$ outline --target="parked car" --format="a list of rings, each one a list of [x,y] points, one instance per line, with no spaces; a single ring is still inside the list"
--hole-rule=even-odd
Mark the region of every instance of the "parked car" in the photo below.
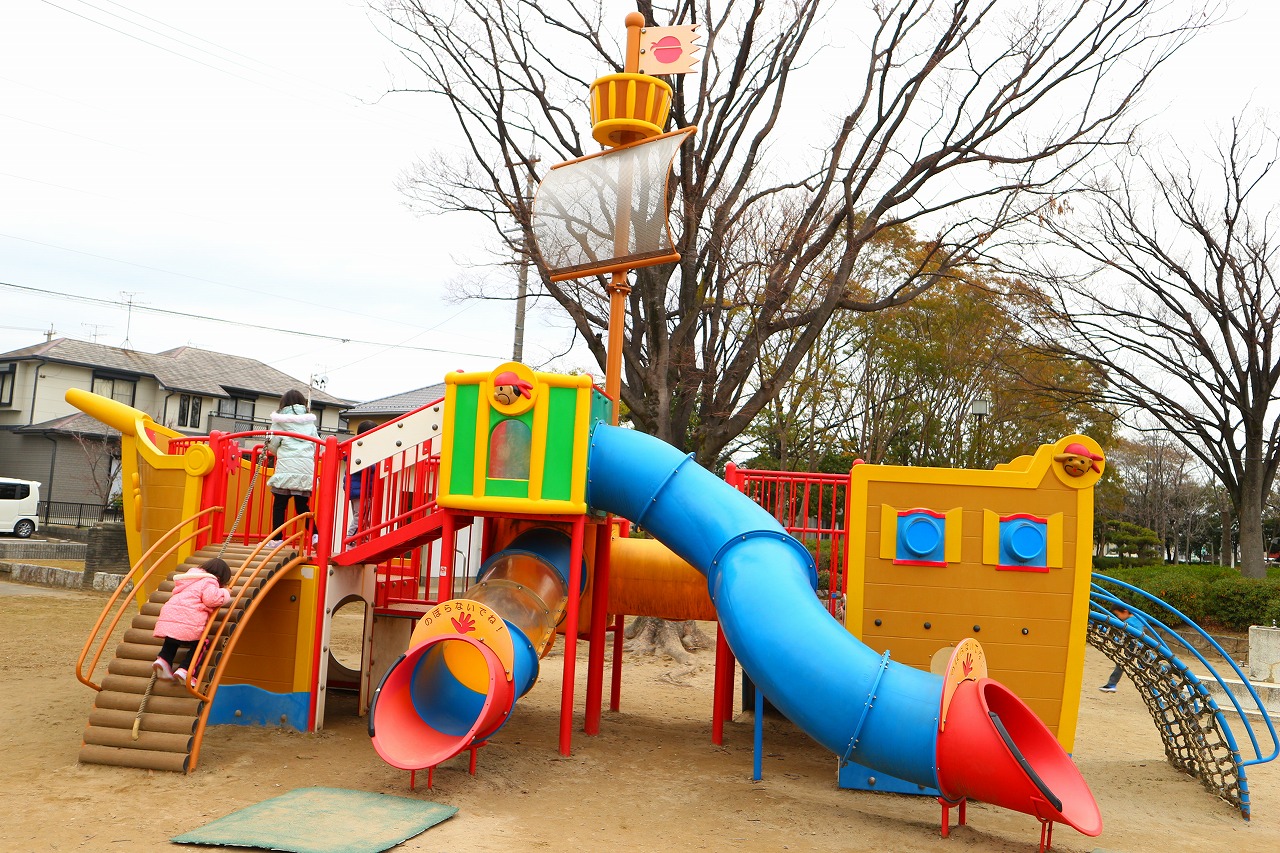
[[[37,508],[41,483],[34,481],[0,478],[0,534],[10,533],[20,538],[28,538],[38,530]]]

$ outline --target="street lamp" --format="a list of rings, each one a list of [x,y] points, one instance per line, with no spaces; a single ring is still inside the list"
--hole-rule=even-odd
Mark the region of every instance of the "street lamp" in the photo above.
[[[981,452],[981,443],[984,420],[992,413],[992,401],[988,394],[982,393],[971,402],[969,409],[969,414],[976,419],[977,423],[974,430],[974,435],[972,444],[975,467],[984,467],[984,458]]]

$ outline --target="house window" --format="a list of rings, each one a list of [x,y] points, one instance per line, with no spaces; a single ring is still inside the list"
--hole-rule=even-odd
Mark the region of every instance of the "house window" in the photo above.
[[[12,406],[15,381],[16,377],[16,363],[10,363],[0,367],[0,406]]]
[[[197,396],[184,394],[180,396],[178,419],[178,426],[182,428],[199,429],[202,406],[202,398]]]
[[[134,406],[136,390],[136,380],[122,377],[105,376],[95,374],[92,381],[92,392],[101,396],[106,397],[129,406]]]
[[[254,430],[255,399],[231,397],[227,399],[220,399],[218,406],[218,415],[235,420],[232,432],[245,432]]]

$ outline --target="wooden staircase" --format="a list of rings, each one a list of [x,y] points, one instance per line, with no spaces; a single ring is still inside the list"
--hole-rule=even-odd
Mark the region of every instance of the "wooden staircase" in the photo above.
[[[208,717],[208,709],[221,672],[223,652],[243,616],[257,597],[263,594],[284,571],[303,559],[290,552],[262,571],[253,580],[250,588],[237,604],[236,596],[245,583],[238,570],[252,551],[252,546],[231,545],[221,555],[233,567],[232,604],[223,608],[216,619],[226,618],[228,624],[217,644],[197,692],[208,697],[207,702],[176,681],[156,680],[142,717],[137,739],[132,730],[144,695],[151,681],[152,665],[160,650],[161,640],[152,634],[161,608],[173,593],[173,576],[218,555],[219,547],[213,544],[192,555],[152,593],[124,633],[107,668],[90,714],[78,758],[79,762],[187,773]]]

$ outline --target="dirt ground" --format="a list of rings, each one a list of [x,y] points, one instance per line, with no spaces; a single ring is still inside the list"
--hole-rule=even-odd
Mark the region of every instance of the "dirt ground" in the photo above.
[[[674,667],[670,661],[631,659],[624,666],[621,712],[606,715],[598,738],[580,732],[586,644],[580,645],[579,698],[572,757],[558,756],[557,731],[562,659],[556,651],[545,661],[540,679],[494,742],[480,750],[477,775],[469,776],[464,756],[437,769],[434,790],[409,791],[407,775],[377,758],[351,697],[332,696],[326,728],[318,734],[221,726],[207,733],[197,772],[183,775],[77,764],[77,752],[93,696],[73,678],[75,659],[106,595],[0,583],[0,851],[181,851],[166,840],[223,815],[299,787],[330,786],[417,797],[459,807],[457,816],[393,849],[400,851],[743,851],[1036,851],[1039,827],[1034,818],[978,804],[969,806],[969,824],[939,838],[939,806],[931,799],[843,791],[835,786],[835,759],[783,720],[767,720],[763,781],[752,783],[752,716],[743,713],[727,727],[723,747],[709,741],[713,651],[697,652],[700,668],[682,687],[661,678]],[[1128,681],[1113,695],[1097,691],[1111,665],[1090,648],[1075,758],[1101,806],[1105,829],[1096,840],[1057,826],[1053,849],[1060,851],[1272,851],[1280,849],[1280,761],[1248,769],[1255,819],[1250,823],[1166,763],[1153,723]]]

